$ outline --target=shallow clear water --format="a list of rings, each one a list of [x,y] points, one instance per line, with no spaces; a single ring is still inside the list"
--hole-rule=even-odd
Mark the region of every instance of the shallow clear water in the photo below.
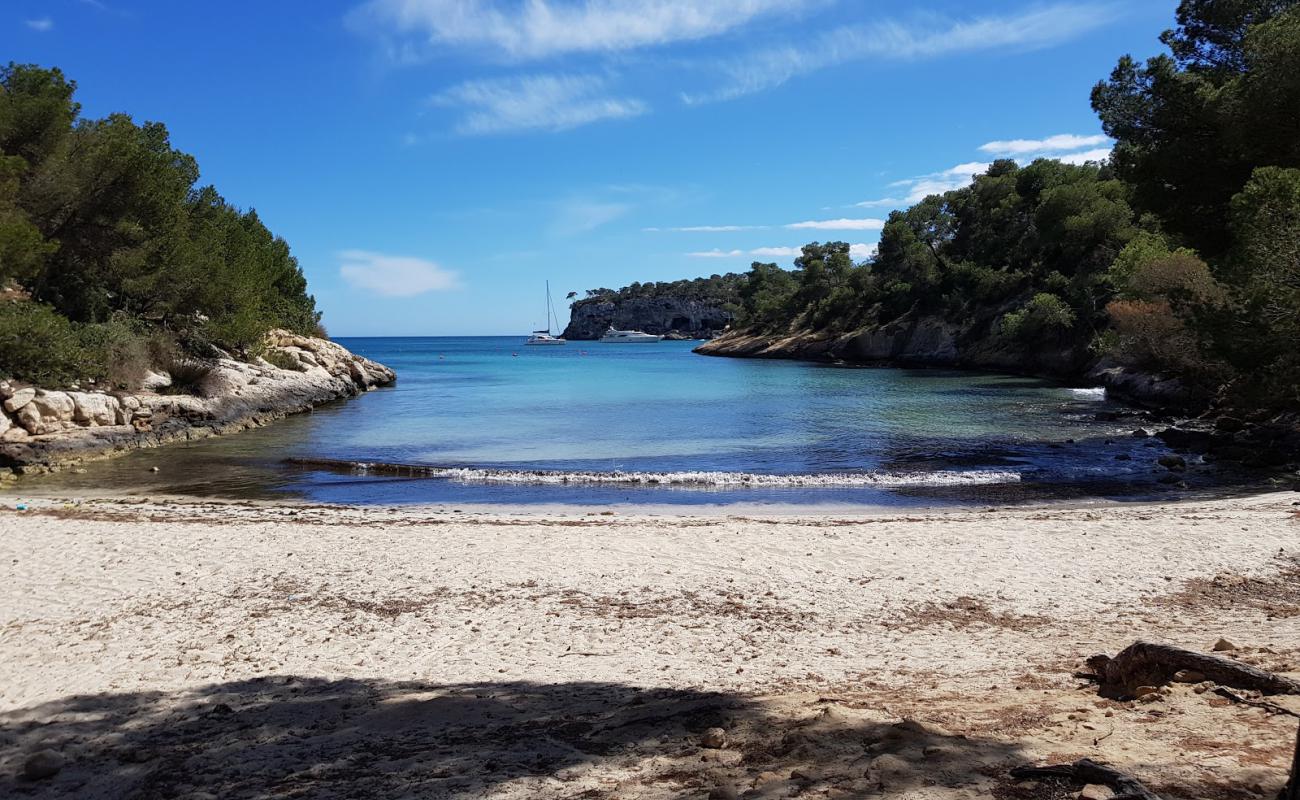
[[[626,345],[575,342],[563,347],[524,347],[521,338],[340,338],[345,347],[395,368],[400,378],[395,386],[240,435],[146,452],[89,466],[85,475],[62,475],[31,481],[32,489],[131,488],[137,492],[261,496],[289,493],[314,501],[352,503],[728,503],[732,502],[897,504],[978,501],[1040,496],[1107,496],[1160,493],[1153,444],[1128,435],[1134,422],[1097,422],[1097,412],[1119,409],[1098,390],[1065,388],[1033,379],[965,372],[856,368],[778,361],[711,358],[695,355],[690,342]],[[406,463],[450,467],[440,478],[400,478],[295,467],[282,463],[287,456]]]

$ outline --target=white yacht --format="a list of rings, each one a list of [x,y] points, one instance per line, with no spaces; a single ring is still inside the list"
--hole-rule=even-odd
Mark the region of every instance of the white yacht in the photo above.
[[[532,346],[544,346],[567,345],[567,340],[561,337],[556,336],[551,333],[551,327],[554,316],[553,305],[549,289],[549,280],[546,284],[547,318],[547,328],[543,330],[536,330],[526,340],[525,345]]]
[[[662,340],[664,336],[648,334],[640,331],[617,330],[611,326],[599,340],[599,342],[606,343],[649,343],[658,342]]]

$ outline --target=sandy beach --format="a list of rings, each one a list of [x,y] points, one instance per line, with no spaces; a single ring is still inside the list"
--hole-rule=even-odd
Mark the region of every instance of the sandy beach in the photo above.
[[[428,508],[354,508],[125,500],[35,500],[26,511],[0,511],[0,795],[19,797],[780,797],[1075,798],[1079,787],[1009,779],[1009,766],[1095,757],[1129,770],[1169,798],[1270,798],[1284,781],[1296,720],[1175,684],[1156,702],[1111,701],[1074,675],[1089,654],[1116,652],[1139,637],[1207,650],[1221,637],[1236,645],[1231,656],[1285,674],[1300,675],[1300,495],[1288,492],[1247,498],[1170,504],[784,515],[656,516],[635,510],[501,512]],[[21,777],[26,760],[41,749],[59,754],[53,778]],[[1300,712],[1300,697],[1276,701]]]

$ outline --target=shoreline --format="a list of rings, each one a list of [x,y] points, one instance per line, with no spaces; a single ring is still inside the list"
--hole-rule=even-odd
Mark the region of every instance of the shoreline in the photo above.
[[[1090,756],[1133,771],[1170,798],[1238,797],[1219,786],[1280,786],[1294,739],[1294,722],[1173,684],[1154,704],[1107,699],[1073,676],[1088,656],[1152,637],[1205,651],[1221,636],[1236,646],[1231,655],[1283,674],[1300,674],[1300,529],[1293,491],[1246,498],[1137,505],[884,511],[792,516],[622,514],[338,507],[94,499],[1,512],[0,579],[6,598],[0,629],[0,738],[0,791],[124,799],[137,793],[241,795],[272,792],[287,777],[311,796],[476,793],[493,798],[705,796],[719,786],[783,796],[818,785],[854,796],[963,800],[1025,789],[1006,776],[1016,764]],[[66,766],[41,786],[15,779],[22,755],[40,747],[57,751]],[[701,744],[714,726],[726,733],[720,747]],[[1271,698],[1300,712],[1300,698]]]
[[[276,330],[266,334],[267,356],[277,358],[276,365],[260,357],[248,363],[227,358],[193,360],[204,372],[190,394],[161,394],[150,392],[61,391],[0,383],[0,483],[19,475],[54,472],[86,462],[108,459],[136,451],[246,431],[393,383],[397,375],[386,366],[354,354],[332,341]]]

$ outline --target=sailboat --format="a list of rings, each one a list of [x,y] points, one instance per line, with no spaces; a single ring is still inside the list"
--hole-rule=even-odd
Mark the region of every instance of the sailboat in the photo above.
[[[564,338],[552,335],[551,330],[552,323],[555,316],[549,286],[549,280],[546,285],[547,319],[547,328],[543,330],[535,330],[526,340],[525,345],[532,346],[561,345],[568,344]]]

